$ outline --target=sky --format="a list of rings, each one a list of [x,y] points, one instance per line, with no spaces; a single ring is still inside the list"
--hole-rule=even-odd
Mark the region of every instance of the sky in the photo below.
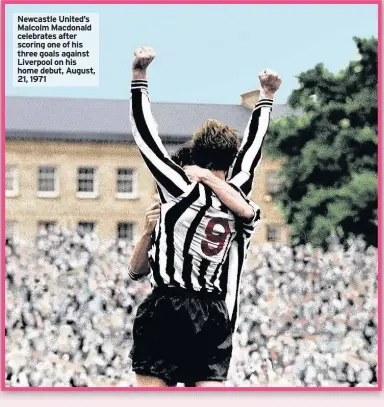
[[[131,61],[134,48],[143,44],[154,46],[157,56],[149,71],[151,101],[164,102],[235,104],[240,102],[240,94],[258,88],[258,73],[265,68],[273,69],[281,75],[283,84],[275,99],[276,103],[285,103],[290,94],[297,86],[296,76],[322,62],[330,71],[335,72],[345,67],[351,59],[358,59],[358,53],[352,37],[378,37],[377,5],[257,5],[108,5],[6,5],[6,95],[111,99],[129,99]],[[99,61],[99,87],[49,87],[17,88],[12,86],[12,13],[53,12],[99,13],[100,38]]]

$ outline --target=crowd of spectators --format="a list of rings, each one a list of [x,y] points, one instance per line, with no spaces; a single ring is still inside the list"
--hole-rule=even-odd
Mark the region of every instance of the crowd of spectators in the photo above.
[[[378,336],[377,248],[367,248],[361,240],[350,240],[346,249],[336,244],[327,252],[307,246],[292,247],[285,245],[275,246],[268,244],[252,247],[242,281],[241,300],[238,329],[235,339],[230,383],[236,386],[313,386],[317,387],[346,386],[377,386]]]
[[[335,243],[327,252],[307,246],[297,246],[264,244],[251,247],[243,275],[240,293],[240,308],[228,386],[377,386],[378,341],[377,334],[378,317],[377,310],[377,249],[369,248],[360,240],[351,240],[346,249]],[[129,354],[132,343],[132,326],[137,307],[150,291],[149,282],[135,282],[129,279],[127,267],[133,247],[125,241],[102,241],[94,234],[85,234],[52,227],[48,231],[42,230],[34,243],[28,244],[16,241],[6,241],[6,386],[78,387],[105,386],[129,387],[135,384]]]

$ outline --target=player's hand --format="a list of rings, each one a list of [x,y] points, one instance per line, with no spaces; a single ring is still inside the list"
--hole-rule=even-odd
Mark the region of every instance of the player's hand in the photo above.
[[[135,49],[134,54],[132,69],[138,71],[136,70],[143,71],[147,69],[147,68],[154,59],[155,57],[155,53],[153,48],[148,46],[142,46],[140,47]]]
[[[156,202],[149,207],[146,212],[146,221],[144,231],[145,234],[151,234],[153,231],[160,215],[160,203]]]
[[[201,182],[204,177],[205,177],[208,170],[202,168],[196,165],[192,165],[190,166],[186,166],[185,165],[184,170],[191,182]]]
[[[258,76],[259,78],[261,89],[261,93],[263,93],[266,97],[273,98],[274,95],[280,87],[282,81],[279,75],[276,73],[268,69],[267,69],[262,72],[260,72]]]

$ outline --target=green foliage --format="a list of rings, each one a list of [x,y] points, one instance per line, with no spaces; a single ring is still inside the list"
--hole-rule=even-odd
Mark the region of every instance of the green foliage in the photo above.
[[[293,242],[302,244],[308,242],[318,246],[326,246],[329,235],[334,231],[344,240],[351,234],[362,236],[369,245],[377,246],[377,206],[378,202],[377,187],[378,153],[377,58],[377,42],[376,38],[366,39],[353,38],[361,55],[359,60],[350,62],[348,66],[337,74],[332,74],[321,64],[298,76],[300,87],[292,92],[288,102],[290,106],[303,112],[300,116],[285,117],[272,123],[266,143],[267,152],[272,156],[282,158],[285,164],[280,174],[284,182],[281,190],[276,197],[291,228]]]

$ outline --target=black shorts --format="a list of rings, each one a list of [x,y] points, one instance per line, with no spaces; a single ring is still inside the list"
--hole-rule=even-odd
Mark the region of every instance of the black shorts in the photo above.
[[[232,352],[232,330],[225,301],[216,297],[199,295],[174,288],[156,288],[138,308],[133,330],[133,346],[131,351],[132,367],[133,371],[140,375],[156,377],[163,380],[169,385],[175,385],[179,383],[191,384],[199,381],[226,381]]]

